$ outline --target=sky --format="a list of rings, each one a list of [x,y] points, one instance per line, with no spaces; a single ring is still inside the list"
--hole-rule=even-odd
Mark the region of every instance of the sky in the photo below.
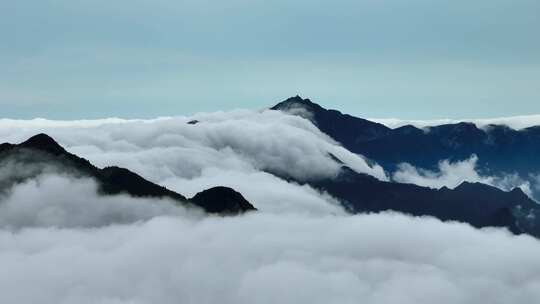
[[[0,0],[0,118],[29,118],[72,119],[109,117],[142,118],[183,115],[240,108],[257,109],[268,107],[290,96],[299,94],[325,106],[363,117],[414,119],[462,118],[466,117],[483,118],[519,115],[540,114],[540,2],[535,0],[452,0],[338,0],[334,1],[308,0],[285,1],[239,0],[222,1],[196,0],[116,0],[64,0],[14,1]]]

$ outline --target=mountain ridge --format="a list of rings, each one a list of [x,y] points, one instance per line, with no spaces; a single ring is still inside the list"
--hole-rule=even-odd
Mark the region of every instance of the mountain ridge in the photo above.
[[[115,166],[106,167],[102,169],[98,168],[85,159],[68,152],[51,137],[44,133],[40,133],[19,144],[1,144],[0,149],[0,162],[11,159],[15,160],[29,166],[58,166],[72,174],[77,176],[94,178],[98,183],[100,193],[104,195],[112,195],[124,193],[136,197],[142,197],[169,198],[181,205],[198,207],[207,212],[226,215],[238,214],[257,209],[234,190],[224,187],[215,187],[200,192],[204,194],[207,190],[211,195],[212,200],[206,200],[203,205],[197,200],[189,199],[182,195],[147,180],[128,169]],[[39,168],[27,176],[21,176],[11,181],[3,181],[0,185],[5,189],[27,178],[33,177],[40,172]],[[230,196],[234,191],[234,197]]]
[[[540,206],[526,195],[521,189],[517,188],[507,192],[485,184],[464,182],[453,189],[445,187],[434,189],[411,184],[380,181],[374,177],[354,171],[340,161],[342,169],[337,178],[306,182],[307,184],[340,200],[350,213],[377,212],[390,210],[419,216],[428,215],[444,220],[464,222],[479,228],[492,226],[505,227],[514,233],[526,233],[540,237],[540,225],[530,215],[540,219]],[[305,115],[322,131],[351,151],[365,156],[383,166],[389,172],[402,162],[408,162],[415,166],[427,168],[435,168],[442,159],[467,159],[476,150],[467,148],[484,139],[486,133],[471,123],[464,122],[452,125],[445,125],[433,128],[430,133],[412,126],[405,126],[393,129],[368,120],[347,115],[335,110],[327,110],[307,99],[296,96],[279,103],[270,109],[287,112],[296,115]],[[433,161],[415,162],[413,158],[396,159],[385,157],[387,155],[416,155],[425,156],[441,145],[447,147],[448,154],[443,158],[438,155],[431,155]],[[501,127],[496,130],[507,135],[509,128]],[[433,136],[443,136],[443,140],[437,141],[433,140]],[[380,141],[389,142],[388,146],[380,145]],[[418,141],[409,141],[411,137],[421,139]],[[301,107],[302,111],[290,111]]]
[[[296,115],[287,109],[302,107],[307,111],[311,111],[311,120],[320,130],[341,144],[350,151],[364,156],[378,163],[388,172],[395,172],[400,163],[408,163],[418,168],[437,171],[440,160],[448,160],[452,162],[465,160],[474,155],[478,156],[478,171],[487,175],[502,175],[516,173],[523,179],[533,182],[530,175],[540,173],[540,126],[531,127],[516,130],[504,125],[491,125],[479,129],[474,123],[464,122],[427,127],[422,129],[409,125],[393,129],[378,123],[339,112],[335,110],[328,110],[310,100],[295,96],[277,104],[269,109],[281,111]],[[540,199],[540,188],[534,192],[536,198]]]
[[[335,179],[327,179],[306,183],[340,200],[350,213],[359,213],[389,211],[394,211],[417,216],[433,216],[444,221],[456,221],[466,223],[478,228],[487,227],[505,227],[515,234],[526,233],[540,237],[540,231],[536,221],[531,221],[517,212],[540,215],[540,207],[518,188],[508,192],[499,189],[485,184],[464,182],[454,189],[447,188],[435,189],[414,185],[381,181],[369,175],[356,172],[345,166],[339,176]],[[504,221],[500,218],[501,213],[507,215]]]

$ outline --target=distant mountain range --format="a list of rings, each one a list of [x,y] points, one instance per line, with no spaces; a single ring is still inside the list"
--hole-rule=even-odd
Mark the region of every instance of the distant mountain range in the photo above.
[[[392,129],[378,123],[344,114],[334,110],[328,110],[306,99],[296,96],[279,103],[270,109],[282,111],[309,119],[322,131],[351,151],[366,156],[380,164],[388,171],[393,172],[399,163],[406,162],[421,168],[435,169],[441,160],[463,160],[475,153],[482,161],[479,166],[486,172],[496,173],[517,172],[526,178],[532,172],[540,168],[540,159],[535,157],[540,151],[540,128],[536,127],[517,131],[504,126],[489,126],[488,130],[483,130],[470,123],[463,123],[433,127],[425,130],[410,126]],[[517,188],[509,192],[484,184],[464,182],[453,190],[448,188],[434,189],[414,185],[381,181],[371,176],[343,167],[341,174],[337,178],[308,182],[311,186],[324,191],[341,200],[349,212],[375,212],[390,210],[416,215],[427,215],[434,216],[442,220],[452,220],[468,223],[476,227],[497,226],[507,227],[513,233],[526,233],[540,237],[540,206]]]
[[[327,179],[308,182],[311,186],[326,192],[339,199],[350,213],[378,212],[391,210],[418,216],[426,215],[435,217],[445,221],[451,220],[468,223],[475,227],[505,227],[515,233],[526,233],[540,237],[540,225],[536,219],[540,214],[540,206],[518,188],[508,192],[499,189],[485,184],[464,182],[453,190],[445,187],[438,189],[433,189],[416,185],[381,181],[369,175],[356,172],[344,166],[339,176],[334,179]]]
[[[467,159],[473,155],[478,157],[478,169],[480,173],[487,175],[501,175],[517,173],[523,180],[531,180],[531,175],[540,173],[540,126],[516,130],[503,125],[489,125],[481,129],[474,124],[466,122],[436,126],[420,129],[410,125],[392,129],[378,123],[344,114],[336,110],[328,110],[309,100],[297,96],[288,99],[276,105],[272,109],[300,115],[311,120],[320,130],[328,135],[352,152],[360,154],[375,161],[388,171],[393,172],[399,163],[408,163],[416,167],[432,170],[436,170],[440,161],[444,160],[455,161]],[[540,193],[535,192],[535,197],[540,198]]]
[[[125,168],[115,167],[97,168],[88,161],[68,152],[52,138],[45,134],[39,134],[20,144],[13,144],[5,143],[0,145],[0,164],[5,166],[9,162],[14,162],[18,164],[17,170],[8,176],[1,176],[0,181],[0,193],[7,191],[15,184],[36,176],[52,168],[57,172],[66,173],[76,177],[89,177],[95,179],[99,186],[99,190],[103,195],[126,194],[136,197],[168,198],[183,206],[200,208],[206,212],[227,215],[237,214],[256,209],[239,193],[230,188],[218,187],[206,190],[189,199],[180,194],[151,182]]]
[[[390,172],[402,161],[424,168],[435,168],[441,159],[460,160],[475,154],[484,159],[482,165],[484,170],[492,172],[518,172],[525,175],[538,167],[538,161],[532,156],[540,145],[539,128],[531,128],[518,131],[502,126],[490,126],[488,130],[477,129],[475,125],[464,123],[434,127],[424,130],[410,126],[394,129],[332,110],[327,110],[309,100],[297,96],[286,100],[272,108],[308,118],[322,131],[353,152],[365,155],[383,165]],[[306,181],[299,180],[273,172],[268,172],[299,184],[307,184],[338,199],[347,211],[354,213],[393,211],[416,215],[434,216],[440,219],[468,223],[476,227],[506,227],[515,234],[526,233],[540,238],[540,206],[518,188],[508,192],[485,184],[465,182],[454,189],[445,188],[435,189],[414,185],[379,180],[372,176],[354,171],[335,156],[330,155],[343,165],[338,177]],[[96,180],[102,195],[111,195],[123,193],[136,197],[161,197],[171,199],[181,205],[198,207],[209,213],[224,214],[239,214],[256,209],[239,193],[230,188],[218,187],[203,191],[189,199],[180,194],[151,182],[125,168],[113,167],[97,168],[88,161],[68,152],[53,139],[45,134],[39,134],[20,144],[0,144],[0,165],[5,166],[12,162],[25,165],[25,170],[13,170],[12,175],[0,177],[0,193],[8,190],[15,184],[43,173],[50,167],[58,168],[61,172],[81,177],[90,177]],[[523,159],[515,154],[522,150]],[[195,126],[198,121],[191,121]]]

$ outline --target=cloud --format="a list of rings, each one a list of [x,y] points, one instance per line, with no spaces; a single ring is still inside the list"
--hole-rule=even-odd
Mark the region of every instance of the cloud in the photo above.
[[[0,126],[0,141],[20,142],[39,132],[49,133],[71,152],[86,158],[100,167],[116,165],[128,168],[148,179],[189,197],[204,189],[220,185],[230,186],[239,191],[261,211],[274,213],[293,212],[313,214],[343,214],[344,210],[337,200],[308,186],[302,186],[284,180],[269,173],[290,176],[303,180],[330,177],[336,174],[341,166],[330,154],[335,155],[351,167],[361,172],[370,173],[385,179],[385,174],[381,167],[368,165],[363,158],[347,151],[321,132],[307,120],[273,111],[240,111],[205,113],[190,117],[163,118],[148,120],[124,120],[110,119],[78,121],[53,121],[40,119],[27,121],[4,121]],[[54,168],[24,167],[15,159],[1,165],[7,170],[0,170],[0,176],[3,180],[26,171],[50,173],[59,171]],[[201,121],[195,125],[186,124],[192,120]]]
[[[144,175],[142,171],[150,168],[141,168],[149,161],[171,170],[178,174],[191,177],[200,174],[201,168],[209,165],[224,168],[237,168],[263,170],[303,180],[331,177],[337,174],[341,165],[329,155],[334,154],[355,170],[375,176],[381,179],[386,179],[384,171],[379,165],[370,166],[362,157],[349,152],[320,131],[308,120],[274,111],[257,112],[248,110],[201,114],[191,117],[166,118],[146,121],[113,121],[108,120],[76,122],[70,126],[64,121],[57,123],[45,120],[24,122],[20,120],[16,125],[23,130],[14,134],[12,125],[5,127],[0,126],[0,139],[13,142],[21,141],[37,132],[47,132],[57,139],[71,151],[86,157],[99,165],[114,164],[125,166]],[[192,125],[186,123],[193,119],[199,120],[200,124]],[[155,157],[167,153],[170,157]]]
[[[297,213],[317,215],[340,214],[346,214],[339,201],[306,185],[299,185],[293,182],[288,182],[275,176],[265,172],[248,172],[234,171],[211,168],[203,170],[201,176],[191,179],[187,179],[174,177],[163,181],[163,185],[169,188],[173,188],[182,189],[182,193],[188,196],[192,196],[200,190],[217,186],[227,186],[237,190],[249,201],[256,205],[257,209],[261,212],[278,214],[291,213]]]
[[[165,199],[136,198],[126,195],[101,196],[97,192],[98,186],[94,180],[87,178],[74,178],[70,176],[55,174],[44,174],[16,185],[0,201],[0,227],[10,229],[18,229],[32,227],[98,227],[115,224],[130,223],[149,219],[161,215],[202,216],[202,212],[195,210],[189,210],[177,205],[172,201]]]
[[[146,120],[138,119],[109,118],[88,120],[50,120],[42,118],[38,118],[27,120],[21,120],[4,118],[0,119],[0,129],[6,129],[13,130],[21,128],[26,128],[30,129],[35,128],[71,128],[75,127],[80,128],[88,128],[97,127],[110,124],[114,124],[139,122],[143,123],[168,119],[168,117],[161,117],[159,118]]]
[[[477,119],[445,119],[423,120],[407,120],[392,118],[384,118],[380,119],[376,118],[369,120],[383,124],[391,128],[398,128],[407,125],[411,125],[422,128],[447,124],[454,124],[462,122],[471,122],[475,124],[480,128],[485,128],[489,125],[493,124],[500,125],[504,125],[517,130],[540,125],[540,115],[522,115],[524,116],[501,117],[497,118]]]
[[[100,166],[121,165],[187,196],[209,187],[219,185],[235,187],[261,211],[235,217],[207,217],[175,205],[168,200],[138,199],[122,195],[99,197],[94,180],[74,177],[57,168],[39,168],[39,176],[14,185],[0,200],[0,303],[198,303],[356,303],[360,300],[364,303],[527,303],[540,298],[540,241],[528,236],[515,236],[503,229],[475,229],[466,224],[444,223],[429,217],[412,217],[391,213],[348,216],[335,199],[310,187],[290,182],[270,173],[293,176],[304,180],[332,176],[340,169],[332,154],[356,170],[387,179],[381,167],[368,165],[364,159],[345,150],[304,119],[275,112],[234,111],[143,121],[88,121],[72,123],[37,120],[0,126],[0,141],[20,142],[40,131],[51,134],[70,150]],[[457,164],[448,162],[439,173],[409,170],[420,182],[456,181],[461,176],[485,177],[472,175],[476,158]],[[36,172],[11,159],[0,167],[0,179],[31,175]],[[201,122],[194,125],[186,124],[193,118]]]
[[[393,173],[392,178],[394,181],[402,183],[409,183],[432,188],[438,188],[447,187],[452,189],[464,182],[478,182],[494,186],[506,191],[508,191],[518,187],[532,198],[532,189],[529,181],[523,179],[517,174],[508,174],[500,177],[496,176],[485,176],[480,174],[476,169],[478,158],[475,154],[469,158],[461,161],[451,162],[448,160],[442,160],[438,165],[438,171],[433,171],[415,167],[410,164],[406,163],[399,164],[397,171]]]
[[[404,163],[398,165],[398,170],[393,173],[393,180],[402,183],[409,183],[434,188],[441,188],[445,186],[450,188],[454,188],[466,181],[471,182],[480,182],[488,184],[492,183],[493,178],[480,176],[476,170],[476,164],[479,158],[473,154],[470,158],[462,161],[452,162],[445,160],[439,162],[438,169],[440,171],[432,171],[414,167],[410,164]]]
[[[114,165],[125,167],[152,181],[188,196],[212,186],[223,185],[231,186],[238,190],[260,210],[266,212],[302,212],[324,214],[341,214],[343,210],[335,199],[311,188],[290,183],[271,174],[294,177],[299,180],[306,180],[331,177],[337,174],[342,165],[329,155],[334,155],[355,170],[373,175],[383,179],[387,179],[383,169],[376,165],[368,165],[365,159],[346,150],[320,131],[307,120],[275,111],[239,111],[195,114],[195,116],[132,121],[121,120],[75,121],[71,124],[66,121],[33,120],[29,121],[18,121],[13,125],[0,123],[0,141],[20,142],[39,132],[45,132],[51,135],[71,152],[86,158],[99,167]],[[198,120],[199,124],[191,125],[186,123],[192,120]]]
[[[536,191],[540,191],[540,174],[536,174],[531,175],[531,177],[533,181],[533,187]]]
[[[483,301],[494,303],[527,303],[540,297],[540,260],[540,242],[528,236],[515,236],[498,229],[476,230],[465,224],[445,223],[429,218],[415,218],[394,214],[310,217],[299,215],[275,215],[260,213],[240,217],[193,219],[178,217],[158,217],[149,221],[128,225],[117,225],[91,229],[58,229],[42,228],[26,229],[16,232],[0,231],[0,282],[2,287],[0,302],[5,303],[229,303],[355,303],[360,299],[365,303],[476,303]]]

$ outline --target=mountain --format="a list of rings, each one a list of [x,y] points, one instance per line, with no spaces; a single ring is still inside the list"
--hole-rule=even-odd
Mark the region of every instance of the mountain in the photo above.
[[[446,188],[436,189],[410,184],[382,181],[370,175],[359,173],[344,165],[337,177],[306,181],[296,180],[290,177],[281,177],[301,185],[307,185],[326,193],[337,199],[350,214],[392,211],[418,216],[432,216],[444,221],[455,221],[469,224],[477,228],[490,227],[504,227],[516,234],[525,233],[540,238],[540,205],[527,196],[521,189],[516,188],[511,191],[504,191],[495,187],[480,183],[473,183],[465,182],[454,189]]]
[[[448,124],[421,129],[409,125],[394,129],[389,128],[381,124],[348,115],[335,110],[328,110],[309,100],[298,96],[287,99],[270,109],[277,110],[299,115],[309,119],[322,131],[351,151],[362,155],[377,162],[388,171],[393,172],[398,164],[405,162],[411,164],[416,167],[433,170],[437,168],[439,162],[446,159],[454,161],[467,159],[473,155],[478,156],[478,168],[481,173],[488,175],[504,175],[510,173],[517,173],[523,179],[533,181],[531,175],[537,175],[540,171],[540,126],[517,130],[501,125],[490,125],[482,129],[471,123]],[[534,195],[540,199],[540,192]]]
[[[68,152],[52,138],[45,134],[39,134],[20,144],[16,145],[7,143],[0,145],[0,165],[3,167],[16,165],[9,176],[0,176],[0,193],[6,191],[15,184],[36,176],[41,173],[50,171],[66,173],[78,177],[90,177],[97,181],[100,193],[104,195],[111,195],[124,193],[136,197],[169,198],[181,205],[198,207],[209,213],[224,214],[237,214],[256,209],[239,193],[231,189],[223,187],[218,187],[206,190],[198,194],[192,199],[188,199],[182,195],[147,180],[135,173],[127,169],[118,167],[108,167],[101,169],[96,167],[86,160]]]
[[[516,234],[525,233],[540,237],[540,229],[536,219],[540,219],[540,207],[519,189],[508,192],[490,186],[477,183],[465,183],[454,189],[443,188],[438,190],[414,185],[381,181],[371,176],[355,172],[342,164],[342,170],[336,178],[307,181],[310,186],[327,193],[340,200],[347,210],[352,213],[376,212],[390,210],[419,216],[426,215],[433,216],[443,220],[450,220],[468,223],[476,227],[505,227]],[[136,197],[150,197],[169,198],[182,205],[199,207],[207,212],[226,215],[243,213],[255,209],[241,194],[229,188],[217,187],[200,192],[190,199],[147,180],[128,169],[116,167],[97,168],[88,161],[68,152],[50,137],[44,134],[39,134],[18,145],[8,144],[0,144],[0,167],[9,170],[10,175],[0,175],[0,193],[6,191],[15,184],[45,172],[59,172],[77,177],[90,177],[97,181],[101,195],[111,195],[123,193]],[[296,180],[300,185],[304,182]]]
[[[230,188],[224,187],[215,187],[196,194],[190,201],[201,207],[208,212],[213,213],[223,213],[223,210],[250,210],[254,208],[240,193]]]
[[[298,114],[310,120],[322,131],[344,145],[346,148],[387,135],[392,130],[381,124],[344,114],[336,110],[328,110],[313,102],[309,99],[304,99],[297,95],[286,100],[278,104],[271,108],[273,110],[278,110],[294,114]]]
[[[394,183],[381,181],[369,175],[358,173],[344,166],[337,178],[308,182],[311,186],[323,191],[341,200],[348,211],[353,213],[377,212],[390,210],[418,216],[429,215],[445,221],[457,221],[471,224],[476,227],[505,227],[515,233],[526,233],[540,237],[540,227],[536,219],[540,214],[540,206],[532,200],[518,188],[507,192],[491,186],[479,183],[463,183],[454,189],[445,188],[435,189],[409,184]]]
[[[534,128],[518,131],[502,126],[490,126],[487,130],[483,130],[470,123],[463,123],[433,127],[425,130],[410,126],[392,129],[378,123],[344,114],[335,110],[328,110],[309,100],[297,96],[288,99],[271,108],[303,117],[310,120],[322,131],[351,151],[364,155],[382,165],[389,171],[393,171],[398,163],[407,162],[421,168],[434,169],[443,159],[462,160],[475,154],[484,159],[481,165],[486,171],[502,173],[518,171],[526,176],[540,165],[540,160],[532,158],[533,151],[540,151],[540,132]],[[340,200],[350,213],[377,212],[391,210],[419,216],[426,215],[433,216],[445,221],[449,220],[468,223],[476,227],[505,227],[515,233],[526,233],[540,237],[540,206],[517,188],[509,192],[487,185],[478,183],[463,183],[454,189],[445,188],[435,189],[415,185],[381,181],[371,176],[354,171],[343,165],[341,172],[337,178],[306,182],[311,186],[327,193]]]

